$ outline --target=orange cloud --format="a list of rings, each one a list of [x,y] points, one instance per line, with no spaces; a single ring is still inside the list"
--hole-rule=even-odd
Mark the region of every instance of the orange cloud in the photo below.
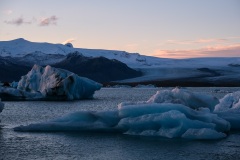
[[[71,38],[69,39],[68,39],[61,43],[64,44],[71,43],[77,39]]]
[[[235,45],[231,45],[223,46],[224,45],[211,46],[204,48],[193,50],[155,50],[153,54],[151,55],[163,58],[174,58],[178,59],[185,58],[204,57],[240,57],[240,44],[233,44]]]

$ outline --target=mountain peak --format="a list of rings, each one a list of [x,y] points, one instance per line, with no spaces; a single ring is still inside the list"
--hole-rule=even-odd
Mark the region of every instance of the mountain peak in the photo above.
[[[18,38],[11,41],[20,42],[30,42],[28,41],[23,38]]]

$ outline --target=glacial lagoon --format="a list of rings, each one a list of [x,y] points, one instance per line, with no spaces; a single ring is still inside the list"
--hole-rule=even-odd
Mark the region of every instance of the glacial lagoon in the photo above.
[[[35,101],[5,102],[5,107],[3,111],[0,115],[1,122],[0,137],[0,159],[176,159],[225,159],[239,159],[240,155],[239,151],[240,145],[240,132],[231,131],[226,138],[218,140],[198,140],[174,139],[139,136],[134,136],[112,133],[97,133],[75,132],[15,132],[12,128],[22,125],[26,125],[34,123],[44,122],[64,115],[78,111],[96,111],[115,110],[120,102],[127,102],[146,101],[159,90],[167,88],[153,88],[149,89],[145,88],[104,88],[94,94],[94,100],[73,101],[69,102],[65,101],[59,102],[47,101]],[[187,88],[195,92],[201,92],[213,95],[221,99],[225,94],[239,90],[240,88],[225,88],[207,87],[205,88]]]

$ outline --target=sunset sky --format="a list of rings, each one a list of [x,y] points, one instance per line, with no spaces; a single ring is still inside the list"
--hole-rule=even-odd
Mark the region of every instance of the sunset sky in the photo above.
[[[240,57],[240,0],[38,0],[0,0],[0,41],[4,41],[21,38],[36,42],[43,42],[58,43],[71,42],[77,48],[107,49],[120,50],[124,50],[130,52],[137,52],[141,54],[169,58],[206,57],[231,57],[236,56]]]

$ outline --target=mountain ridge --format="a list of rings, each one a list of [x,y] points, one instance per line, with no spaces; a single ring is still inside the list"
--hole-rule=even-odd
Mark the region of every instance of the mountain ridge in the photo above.
[[[167,85],[170,81],[172,85],[187,85],[190,80],[192,84],[203,84],[203,86],[206,84],[221,86],[223,84],[226,86],[230,86],[231,82],[235,86],[240,86],[240,72],[239,68],[240,64],[240,57],[209,57],[180,59],[170,59],[147,56],[136,53],[130,53],[123,51],[96,49],[73,48],[71,44],[66,44],[68,45],[36,42],[31,42],[21,38],[10,41],[0,41],[0,59],[2,64],[8,64],[8,68],[0,66],[0,71],[6,74],[5,70],[9,70],[16,71],[16,68],[21,68],[21,64],[24,68],[16,73],[19,74],[25,72],[26,67],[30,67],[34,64],[43,65],[51,65],[56,66],[74,71],[80,74],[79,71],[75,70],[77,64],[83,68],[82,64],[88,66],[86,70],[81,72],[84,77],[88,71],[91,78],[98,78],[102,81],[106,82],[115,81],[118,83],[127,83],[160,82]],[[66,60],[71,56],[82,56],[87,62],[82,62],[82,60],[78,58],[74,66],[72,62]],[[101,62],[101,67],[104,67],[107,63],[109,66],[101,70],[96,70],[100,68],[97,64]],[[115,74],[113,77],[106,75],[109,74],[108,70]],[[128,76],[124,76],[121,72],[129,73]],[[96,72],[100,72],[104,75],[101,76]],[[104,79],[100,77],[108,77],[108,79]],[[110,64],[114,62],[114,67]],[[117,67],[122,66],[121,70]],[[112,71],[117,68],[120,70]],[[128,69],[124,70],[127,65]],[[120,72],[122,76],[118,76]]]
[[[70,53],[78,52],[82,54],[83,56],[88,57],[105,57],[109,59],[116,59],[126,64],[132,68],[165,67],[192,67],[192,65],[196,65],[200,68],[206,66],[221,66],[225,65],[226,66],[230,64],[236,64],[236,65],[240,64],[240,57],[208,57],[198,58],[176,59],[162,58],[143,55],[136,53],[129,53],[125,51],[110,50],[100,49],[73,48],[68,44],[65,45],[61,44],[55,44],[44,42],[32,42],[21,38],[9,41],[0,41],[0,57],[7,57],[9,56],[15,58],[20,58],[29,55],[39,53],[43,53],[45,57],[47,55],[52,55],[53,59],[50,64],[56,63],[62,60],[62,59],[54,57],[54,55],[59,55],[66,56]],[[28,59],[25,60],[28,61]],[[56,61],[53,60],[56,59]]]

